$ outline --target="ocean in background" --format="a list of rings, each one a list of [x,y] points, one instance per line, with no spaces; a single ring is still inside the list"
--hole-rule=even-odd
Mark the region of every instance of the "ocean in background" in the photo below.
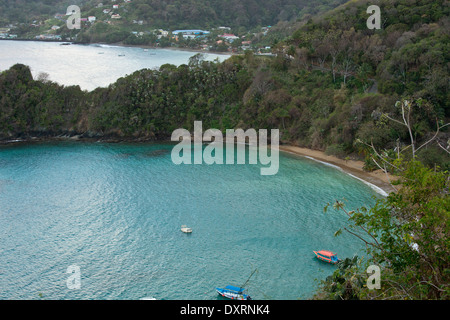
[[[260,176],[260,165],[174,165],[171,160],[172,144],[160,144],[53,142],[0,146],[0,299],[139,299],[145,297],[171,300],[185,299],[204,300],[219,299],[214,287],[243,284],[254,269],[258,270],[247,285],[250,295],[255,299],[309,299],[314,292],[319,280],[327,278],[336,267],[317,260],[312,250],[325,249],[336,251],[341,259],[361,253],[364,246],[359,240],[345,233],[335,238],[334,232],[348,223],[345,212],[323,211],[325,204],[346,198],[347,209],[373,205],[378,194],[364,183],[338,170],[315,161],[281,152],[279,173],[273,176]],[[68,266],[79,266],[81,274],[81,289],[70,290],[65,283],[71,274],[66,273]],[[180,232],[181,224],[193,228],[192,235]]]
[[[27,41],[20,41],[0,40],[0,71],[8,69],[16,63],[20,63],[30,66],[34,79],[42,72],[49,74],[49,80],[65,85],[79,85],[81,89],[90,91],[98,87],[106,87],[120,78],[142,69],[146,68],[150,69],[157,68],[164,64],[172,64],[177,66],[189,63],[189,58],[198,52],[166,49],[144,49],[137,47],[126,47],[100,44],[80,45],[63,45],[57,42]],[[211,61],[217,59],[221,62],[231,56],[225,54],[204,53],[206,60]]]

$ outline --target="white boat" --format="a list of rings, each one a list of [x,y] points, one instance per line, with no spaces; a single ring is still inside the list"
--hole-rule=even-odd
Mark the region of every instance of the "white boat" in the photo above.
[[[192,229],[186,226],[187,225],[182,225],[181,227],[181,231],[185,233],[192,233]]]

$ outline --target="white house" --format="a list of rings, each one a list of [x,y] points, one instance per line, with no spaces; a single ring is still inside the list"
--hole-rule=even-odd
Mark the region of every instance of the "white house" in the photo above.
[[[155,31],[153,32],[157,34],[157,38],[160,39],[163,37],[168,37],[169,35],[169,31],[164,30],[162,29],[158,29],[156,33]]]
[[[209,31],[196,29],[190,29],[188,30],[176,30],[172,31],[172,34],[179,36],[181,35],[183,38],[188,39],[186,38],[193,39],[203,37],[211,33]]]
[[[89,16],[88,19],[88,21],[92,23],[96,21],[96,17],[94,16]]]
[[[164,30],[162,29],[157,30],[159,31],[162,37],[167,37],[169,35],[169,31]]]
[[[226,34],[220,35],[218,36],[224,39],[229,42],[233,42],[234,40],[239,39],[239,37],[233,34],[229,34],[225,33]]]

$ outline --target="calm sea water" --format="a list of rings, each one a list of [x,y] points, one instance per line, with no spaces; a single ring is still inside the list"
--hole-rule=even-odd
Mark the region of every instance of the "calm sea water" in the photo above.
[[[350,208],[373,204],[376,193],[365,184],[335,169],[313,161],[288,154],[281,154],[279,173],[274,176],[261,176],[259,165],[173,165],[170,154],[173,144],[117,144],[60,142],[28,144],[0,147],[0,299],[138,299],[151,296],[160,299],[219,299],[214,290],[215,286],[242,285],[253,270],[258,269],[247,286],[254,299],[308,299],[316,289],[317,281],[331,274],[335,267],[314,259],[313,250],[324,249],[335,250],[342,259],[359,253],[363,246],[358,240],[346,234],[335,238],[333,233],[347,222],[344,212],[322,212],[326,203],[345,198]],[[69,290],[66,283],[70,275],[65,272],[70,265],[80,266],[82,287],[78,290]],[[184,234],[179,230],[183,223],[193,228],[193,234]]]
[[[323,213],[323,206],[337,199],[347,198],[348,206],[353,208],[374,203],[375,192],[365,184],[335,169],[313,161],[287,154],[281,154],[279,173],[274,176],[260,176],[260,167],[253,165],[173,165],[170,154],[173,144],[114,144],[65,142],[28,144],[0,147],[0,299],[138,299],[151,296],[160,299],[216,299],[215,286],[242,285],[254,269],[258,270],[247,286],[254,299],[286,299],[309,298],[315,290],[318,281],[332,273],[335,267],[316,260],[312,251],[319,249],[335,250],[342,258],[360,253],[362,244],[347,234],[336,238],[332,234],[347,222],[344,212]],[[30,65],[34,76],[45,71],[51,80],[66,85],[78,85],[87,90],[109,85],[118,78],[143,68],[154,68],[166,63],[178,65],[188,62],[193,52],[87,45],[62,46],[58,43],[7,41],[0,41],[0,71],[18,63]],[[78,291],[67,288],[67,267],[76,265],[81,269],[81,287]],[[184,234],[179,229],[183,223],[193,228],[193,234]],[[207,60],[228,58],[209,54]]]
[[[149,49],[145,52],[143,48],[131,47],[124,47],[105,45],[63,45],[53,42],[23,41],[16,41],[0,40],[0,71],[5,70],[17,63],[21,63],[31,67],[32,73],[35,78],[42,72],[49,74],[49,80],[65,85],[78,85],[84,90],[92,90],[98,87],[105,87],[114,82],[119,78],[145,68],[158,68],[162,65],[168,63],[176,65],[187,64],[189,60],[196,52],[162,49]],[[222,61],[230,56],[205,53],[205,59]]]

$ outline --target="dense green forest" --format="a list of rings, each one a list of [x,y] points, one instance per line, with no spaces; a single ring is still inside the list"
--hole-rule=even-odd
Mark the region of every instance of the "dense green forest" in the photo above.
[[[0,0],[0,22],[29,22],[46,16],[51,18],[57,13],[64,13],[68,5],[76,4],[80,6],[85,17],[89,15],[101,15],[103,8],[111,8],[113,4],[118,4],[124,8],[117,11],[130,23],[133,19],[145,20],[147,24],[156,28],[208,28],[223,25],[231,27],[239,27],[252,28],[258,26],[274,25],[280,21],[293,21],[305,15],[323,12],[342,4],[345,0],[250,0],[231,0],[227,1],[213,0],[208,1],[200,0],[133,0],[128,3],[123,1],[99,0],[37,0],[33,1],[11,0]],[[102,6],[97,8],[101,2]]]
[[[380,2],[383,12],[383,30],[368,30],[365,26],[367,16],[365,2],[353,2],[316,19],[312,19],[276,48],[278,55],[274,58],[256,56],[249,52],[220,63],[203,61],[201,56],[195,56],[188,65],[179,66],[165,65],[158,70],[141,70],[110,85],[90,92],[83,92],[77,87],[63,87],[55,83],[33,80],[28,67],[18,65],[0,74],[0,133],[3,138],[37,135],[56,135],[69,132],[86,136],[97,136],[142,139],[166,139],[175,128],[183,127],[190,129],[194,120],[202,120],[205,127],[222,129],[239,127],[246,128],[280,128],[282,141],[321,150],[342,157],[367,157],[367,149],[354,141],[360,140],[373,143],[376,148],[393,150],[396,145],[405,146],[409,140],[408,130],[400,125],[383,121],[382,114],[401,117],[395,101],[406,98],[416,101],[412,115],[413,134],[416,141],[425,141],[434,135],[440,123],[447,123],[450,112],[448,95],[449,29],[449,7],[441,1],[422,1],[398,0]],[[427,166],[437,164],[444,168],[450,168],[449,154],[436,144],[429,144],[417,154]],[[449,137],[448,128],[439,132],[436,140],[446,147]],[[367,159],[367,170],[375,166]]]
[[[35,20],[38,20],[44,17],[53,17],[57,12],[65,13],[68,6],[72,4],[79,4],[81,0],[35,0],[31,1],[19,0],[0,0],[0,27],[12,23],[29,23]]]
[[[300,23],[313,15],[325,12],[346,2],[346,0],[269,0],[219,1],[191,0],[187,1],[173,0],[164,1],[150,0],[117,1],[107,0],[38,0],[34,1],[8,0],[0,0],[0,28],[9,29],[9,33],[20,39],[34,39],[44,34],[48,39],[59,39],[81,43],[122,43],[130,45],[144,45],[164,47],[170,46],[196,48],[207,43],[210,50],[217,51],[237,50],[242,40],[251,41],[254,47],[270,46],[291,34]],[[81,18],[92,16],[96,18],[95,22],[82,22],[80,30],[68,30],[66,23],[66,9],[71,4],[80,5]],[[161,29],[172,31],[176,29],[202,29],[212,32],[206,36],[187,40],[169,36],[156,37]],[[221,27],[227,27],[226,32],[236,34],[243,39],[233,42],[233,47],[226,45],[218,46],[216,42],[224,31]],[[269,36],[262,29],[271,26]],[[112,8],[115,4],[119,8]]]

